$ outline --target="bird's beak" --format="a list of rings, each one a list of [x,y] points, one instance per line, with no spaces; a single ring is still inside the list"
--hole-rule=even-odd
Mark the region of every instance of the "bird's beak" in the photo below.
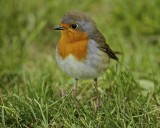
[[[55,29],[53,30],[64,30],[67,29],[61,26],[57,26],[53,28]]]

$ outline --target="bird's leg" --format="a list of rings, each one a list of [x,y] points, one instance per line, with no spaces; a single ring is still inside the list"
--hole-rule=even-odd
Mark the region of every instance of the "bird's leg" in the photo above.
[[[94,84],[96,91],[96,96],[98,93],[97,82],[97,78],[94,79]]]
[[[78,84],[78,79],[76,77],[75,79],[76,82],[75,89],[76,92]]]
[[[101,106],[100,103],[100,98],[97,85],[98,81],[97,83],[97,78],[94,79],[94,84],[96,91],[96,95],[94,103],[94,107],[96,111],[97,109],[98,108]]]
[[[74,85],[73,92],[74,96],[75,95],[77,88],[78,84],[78,80],[79,79],[75,78],[76,84]]]

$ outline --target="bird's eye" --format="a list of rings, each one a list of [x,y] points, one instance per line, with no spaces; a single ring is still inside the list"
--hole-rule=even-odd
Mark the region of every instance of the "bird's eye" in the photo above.
[[[79,26],[77,24],[73,24],[70,26],[74,29],[75,29]]]

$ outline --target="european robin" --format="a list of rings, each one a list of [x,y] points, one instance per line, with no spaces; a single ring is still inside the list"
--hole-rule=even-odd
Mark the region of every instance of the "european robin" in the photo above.
[[[62,70],[74,78],[75,78],[76,82],[76,87],[77,85],[78,79],[94,79],[97,90],[97,77],[98,77],[105,72],[109,64],[111,58],[112,59],[119,61],[118,60],[117,56],[115,54],[106,42],[105,38],[104,37],[97,28],[96,24],[95,23],[90,17],[83,13],[75,11],[70,11],[64,15],[59,26],[54,28],[54,30],[60,30],[61,34],[61,36],[56,48],[56,59],[57,63]]]

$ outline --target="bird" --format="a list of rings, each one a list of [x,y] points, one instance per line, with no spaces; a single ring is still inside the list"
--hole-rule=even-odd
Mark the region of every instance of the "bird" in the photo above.
[[[56,51],[55,55],[56,57],[56,61],[62,71],[63,71],[76,80],[75,90],[76,90],[78,82],[78,80],[82,79],[93,79],[95,83],[96,91],[97,89],[97,78],[103,74],[107,69],[111,59],[118,61],[118,56],[117,58],[116,54],[110,47],[107,43],[105,38],[98,29],[96,24],[91,17],[84,13],[79,11],[70,11],[66,13],[65,13],[58,26],[54,27],[54,30],[58,30],[62,33],[56,47]]]

